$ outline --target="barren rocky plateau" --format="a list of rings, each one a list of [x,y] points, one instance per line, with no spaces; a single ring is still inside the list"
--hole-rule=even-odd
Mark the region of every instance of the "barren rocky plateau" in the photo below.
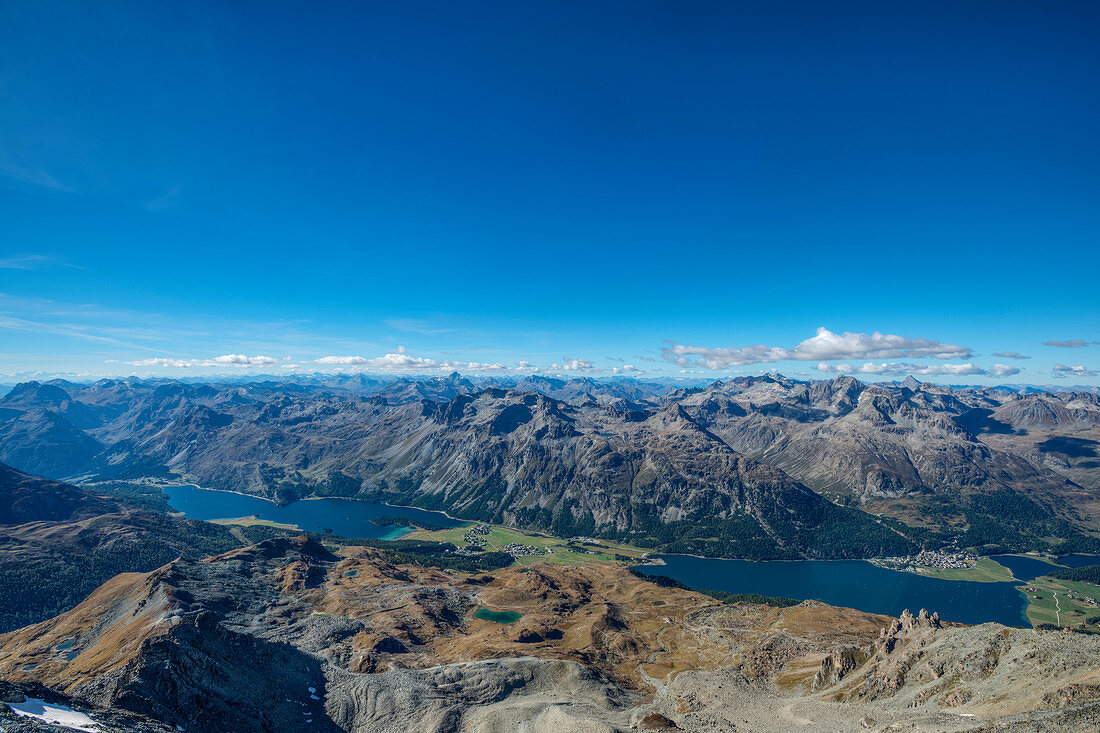
[[[69,613],[0,637],[0,692],[5,700],[48,699],[85,711],[106,730],[261,731],[619,731],[642,730],[729,731],[944,730],[1082,731],[1100,725],[1100,638],[1061,632],[943,624],[935,613],[904,614],[897,619],[809,602],[786,608],[744,603],[724,604],[702,594],[643,582],[621,567],[536,564],[475,575],[390,563],[369,548],[345,548],[336,553],[304,537],[273,539],[205,560],[178,560],[151,572],[117,575]],[[0,726],[9,731],[45,729],[0,707]],[[474,617],[479,607],[521,615],[506,625]]]

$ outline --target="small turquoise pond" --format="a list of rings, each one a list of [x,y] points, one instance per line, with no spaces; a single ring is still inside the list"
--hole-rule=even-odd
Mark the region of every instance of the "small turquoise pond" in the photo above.
[[[502,624],[510,624],[515,622],[521,618],[523,615],[513,611],[493,611],[484,607],[480,607],[474,614],[475,618],[486,620]]]

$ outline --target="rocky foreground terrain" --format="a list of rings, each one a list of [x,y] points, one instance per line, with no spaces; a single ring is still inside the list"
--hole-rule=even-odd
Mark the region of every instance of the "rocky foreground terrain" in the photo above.
[[[0,632],[11,630],[72,608],[101,584],[122,571],[149,571],[180,556],[200,558],[263,539],[272,533],[261,527],[233,528],[171,516],[164,511],[113,495],[102,495],[69,484],[31,476],[0,463]]]
[[[948,544],[997,550],[1100,551],[1100,398],[1090,393],[1022,393],[990,389],[956,389],[920,383],[866,385],[846,376],[811,383],[777,376],[740,378],[680,391],[633,381],[526,379],[477,384],[456,374],[444,379],[382,381],[366,377],[331,377],[309,383],[192,384],[174,381],[104,380],[90,384],[27,382],[0,400],[0,459],[23,471],[84,482],[157,476],[263,495],[286,503],[310,495],[352,496],[447,511],[457,516],[568,535],[600,536],[664,550],[715,556],[766,558],[891,556]]]
[[[304,537],[272,539],[202,561],[180,559],[149,573],[119,574],[69,613],[0,637],[0,700],[42,700],[84,712],[104,730],[249,731],[615,731],[642,730],[730,731],[941,730],[1081,731],[1100,726],[1100,637],[985,626],[946,626],[927,612],[895,619],[809,602],[786,608],[744,603],[723,604],[705,595],[642,581],[616,565],[578,567],[538,564],[474,575],[391,563],[372,548],[345,548],[335,553]],[[41,729],[0,705],[0,726],[7,731]],[[502,624],[474,616],[479,608],[519,613],[514,623]]]

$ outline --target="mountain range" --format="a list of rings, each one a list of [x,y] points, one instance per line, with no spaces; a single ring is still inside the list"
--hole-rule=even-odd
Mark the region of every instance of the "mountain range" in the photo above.
[[[811,730],[1076,731],[1100,726],[1100,637],[1069,632],[946,623],[927,610],[894,618],[808,601],[702,592],[610,562],[494,564],[494,551],[462,557],[433,542],[361,540],[190,520],[172,513],[157,483],[187,480],[286,501],[331,494],[410,504],[497,523],[703,554],[764,558],[871,556],[935,545],[1058,550],[1093,547],[1098,403],[1094,395],[962,390],[917,383],[869,386],[847,377],[809,383],[773,375],[674,389],[582,380],[488,386],[453,377],[347,388],[277,382],[228,385],[136,380],[21,384],[0,401],[0,473],[0,729],[42,733],[59,729],[25,713],[54,714],[87,730],[151,733],[202,731],[503,731],[610,733],[644,730]],[[508,609],[510,624],[485,609]]]
[[[382,381],[358,375],[331,377],[326,385],[277,380],[230,385],[132,379],[19,384],[0,400],[0,460],[30,473],[82,483],[152,477],[252,493],[284,502],[319,495],[350,496],[447,511],[455,516],[574,535],[624,539],[641,546],[707,555],[762,558],[902,555],[922,545],[1060,551],[1095,549],[1100,505],[1100,397],[1091,393],[1026,393],[986,388],[951,388],[908,380],[903,384],[867,385],[845,375],[828,381],[800,381],[776,375],[739,378],[686,388],[634,380],[554,379],[534,376],[486,386],[454,374],[447,377]]]

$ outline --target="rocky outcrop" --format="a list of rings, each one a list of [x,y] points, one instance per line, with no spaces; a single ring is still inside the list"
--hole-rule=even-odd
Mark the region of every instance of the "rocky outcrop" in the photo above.
[[[811,685],[811,690],[816,691],[836,685],[853,671],[862,665],[868,659],[868,653],[864,648],[848,646],[829,653],[822,662],[821,668],[816,674]]]
[[[906,611],[882,630],[873,643],[864,647],[847,647],[827,655],[814,679],[813,689],[823,691],[830,700],[865,703],[871,701],[932,709],[959,710],[973,716],[1016,713],[1075,705],[1090,705],[1100,700],[1100,669],[1084,672],[1076,665],[1081,660],[1100,660],[1100,639],[1078,635],[1007,628],[993,623],[974,627],[944,626],[936,614],[921,610],[917,617]]]
[[[785,731],[800,720],[821,720],[826,729],[855,730],[866,716],[885,725],[914,720],[924,729],[963,730],[1016,714],[1077,723],[1089,720],[1100,675],[1100,640],[1068,634],[1013,630],[992,624],[973,628],[949,627],[925,611],[890,619],[809,601],[785,609],[756,604],[722,604],[705,595],[639,580],[622,567],[537,564],[477,576],[389,563],[373,549],[347,548],[337,555],[307,538],[270,540],[201,561],[177,560],[151,573],[118,576],[69,613],[0,637],[0,677],[24,685],[43,684],[94,712],[191,730],[451,731],[526,731],[728,730],[753,720],[752,730]],[[512,625],[476,617],[481,606],[512,610],[521,617]],[[944,717],[944,710],[964,711],[975,718]]]
[[[394,670],[367,676],[334,675],[327,689],[326,708],[337,729],[351,733],[404,733],[411,730],[438,733],[465,730],[494,730],[508,721],[528,721],[524,729],[544,733],[572,730],[613,731],[628,730],[631,704],[640,698],[629,695],[576,662],[521,657],[433,667],[425,670]]]
[[[43,717],[48,711],[55,714],[75,712],[97,730],[107,733],[176,733],[176,729],[164,723],[142,716],[114,709],[103,709],[33,682],[15,683],[0,679],[0,729],[8,733],[55,733],[73,730],[72,727],[52,725],[39,718],[18,714],[17,709]]]

